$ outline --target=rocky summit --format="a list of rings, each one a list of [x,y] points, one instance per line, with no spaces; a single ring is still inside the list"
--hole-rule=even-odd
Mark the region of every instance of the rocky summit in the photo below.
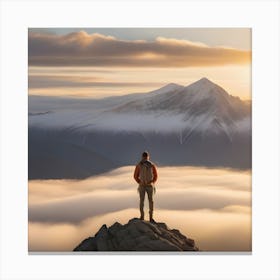
[[[165,223],[156,222],[152,223],[135,218],[130,220],[127,224],[123,225],[117,222],[108,228],[105,224],[101,227],[94,237],[90,237],[82,241],[73,251],[196,251],[200,250],[196,246],[194,240],[188,238],[182,234],[176,229],[169,229]]]

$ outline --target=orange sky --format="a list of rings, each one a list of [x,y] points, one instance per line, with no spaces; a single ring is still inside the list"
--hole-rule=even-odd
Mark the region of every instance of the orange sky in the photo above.
[[[201,78],[206,77],[224,88],[229,94],[238,96],[242,99],[251,99],[251,52],[248,46],[250,39],[250,29],[237,29],[230,29],[227,35],[227,29],[223,29],[219,32],[215,32],[217,45],[213,45],[213,37],[210,45],[208,33],[213,34],[213,29],[199,29],[201,36],[200,41],[192,41],[188,39],[187,34],[188,29],[182,29],[172,34],[173,38],[166,37],[174,29],[167,29],[166,34],[162,33],[166,30],[154,31],[155,38],[144,38],[145,30],[151,37],[151,29],[142,29],[138,40],[126,38],[122,39],[108,35],[108,29],[106,35],[99,33],[88,33],[84,31],[80,31],[69,33],[65,29],[64,34],[51,33],[49,29],[45,32],[32,29],[29,33],[29,94],[36,95],[63,95],[79,97],[88,97],[101,98],[107,96],[150,91],[170,83],[177,83],[185,86]],[[229,41],[222,42],[223,37],[230,36],[230,31],[234,31],[236,44],[242,46],[242,39],[244,43],[244,48],[237,48],[229,45]],[[192,28],[190,35],[196,34]],[[173,35],[177,33],[177,39]]]

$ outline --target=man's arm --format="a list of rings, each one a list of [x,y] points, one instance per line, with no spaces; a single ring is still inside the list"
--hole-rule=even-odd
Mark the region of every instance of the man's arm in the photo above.
[[[134,173],[134,178],[135,180],[139,185],[140,181],[139,177],[140,169],[139,165],[136,165]]]
[[[157,170],[155,165],[152,166],[153,172],[153,181],[151,182],[155,183],[156,182],[158,177]]]

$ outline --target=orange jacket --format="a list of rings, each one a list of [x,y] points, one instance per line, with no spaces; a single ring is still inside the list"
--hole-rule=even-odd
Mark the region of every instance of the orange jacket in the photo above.
[[[140,177],[139,179],[140,171],[140,163],[136,165],[134,173],[134,178],[137,183],[140,184]],[[158,176],[156,167],[153,163],[152,165],[153,179],[152,183],[155,183],[157,180]]]

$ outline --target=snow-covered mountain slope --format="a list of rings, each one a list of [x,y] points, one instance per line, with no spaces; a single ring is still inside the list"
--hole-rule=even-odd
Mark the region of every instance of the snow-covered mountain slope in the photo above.
[[[30,97],[29,106],[30,111],[29,120],[29,126],[43,127],[48,128],[74,128],[78,130],[84,129],[89,130],[139,131],[148,132],[154,131],[159,133],[161,132],[176,131],[180,132],[191,129],[198,131],[211,133],[221,131],[229,135],[239,130],[250,129],[250,106],[236,97],[231,96],[227,92],[217,85],[205,78],[202,79],[186,87],[174,84],[169,84],[162,88],[148,93],[136,94],[107,98],[99,100],[91,99],[76,99],[36,97]]]
[[[178,86],[172,88],[172,90],[163,90],[167,87],[169,89],[169,85],[157,91],[152,92],[152,94],[146,96],[146,98],[133,100],[121,105],[115,109],[115,112],[144,112],[150,114],[157,112],[167,111],[170,112],[186,114],[186,117],[192,115],[196,116],[207,113],[208,114],[214,114],[218,117],[223,118],[227,117],[233,119],[239,119],[245,116],[247,113],[248,106],[237,97],[234,97],[228,94],[224,89],[205,78],[202,79],[186,87]]]
[[[100,99],[84,99],[49,97],[29,96],[29,178],[81,178],[109,170],[115,167],[130,164],[135,164],[140,153],[144,150],[150,150],[157,163],[163,165],[190,165],[221,166],[243,168],[251,168],[251,103],[242,101],[237,97],[229,95],[224,89],[205,78],[198,81],[186,87],[175,84],[169,84],[157,90],[146,93],[139,93]],[[56,168],[46,168],[50,165]]]

